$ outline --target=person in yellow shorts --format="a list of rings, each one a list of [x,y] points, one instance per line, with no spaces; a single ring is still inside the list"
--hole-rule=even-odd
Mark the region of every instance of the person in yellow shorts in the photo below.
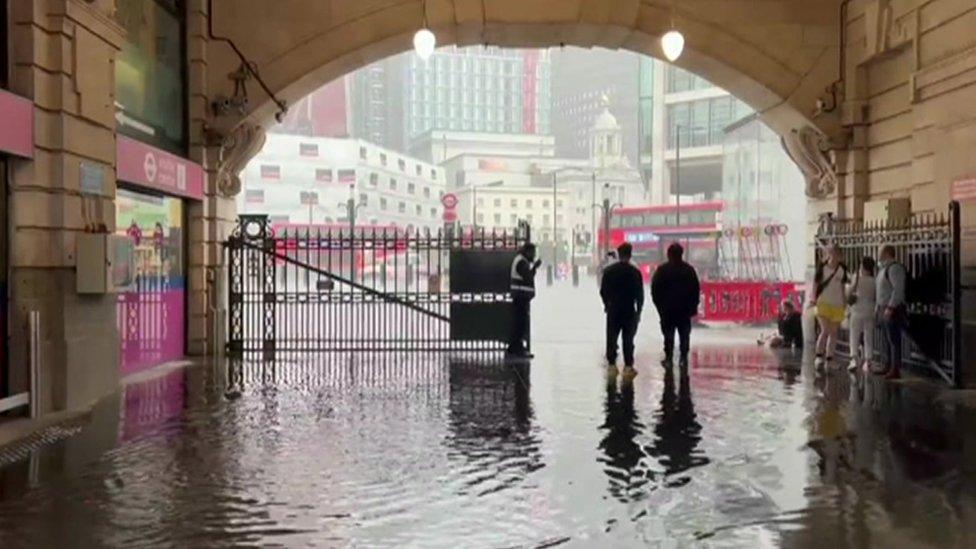
[[[813,300],[809,305],[816,307],[816,315],[820,331],[816,343],[816,355],[815,364],[819,367],[832,365],[836,347],[838,331],[846,315],[846,294],[845,289],[849,279],[848,269],[843,262],[840,248],[836,245],[831,245],[827,250],[827,260],[819,265],[816,270]]]

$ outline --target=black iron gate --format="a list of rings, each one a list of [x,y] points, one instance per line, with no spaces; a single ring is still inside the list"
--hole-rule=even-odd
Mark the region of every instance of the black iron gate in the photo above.
[[[828,216],[823,219],[817,234],[817,260],[821,261],[822,249],[829,244],[837,244],[843,252],[845,263],[854,271],[864,256],[876,258],[882,245],[893,245],[898,258],[907,268],[917,289],[908,304],[909,336],[904,342],[903,355],[907,364],[925,372],[935,374],[953,386],[960,387],[963,381],[961,341],[960,221],[958,203],[952,201],[947,214],[919,214],[903,222],[880,222],[840,221]],[[843,326],[838,340],[840,350],[849,352],[847,331]],[[882,337],[879,327],[875,334],[875,348],[879,350]]]
[[[307,226],[271,227],[267,215],[243,215],[227,243],[229,274],[228,354],[238,358],[255,353],[268,360],[285,353],[327,351],[393,351],[503,350],[508,336],[511,301],[508,289],[511,262],[517,249],[531,237],[527,224],[511,230],[455,230],[449,227],[435,231],[369,227],[345,228]]]

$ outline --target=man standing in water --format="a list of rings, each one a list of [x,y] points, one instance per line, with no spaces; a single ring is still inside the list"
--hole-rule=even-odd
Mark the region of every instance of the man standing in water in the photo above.
[[[627,368],[632,368],[634,364],[634,340],[644,301],[643,277],[639,269],[630,262],[632,255],[632,246],[627,242],[618,247],[618,260],[603,271],[600,292],[606,314],[606,357],[610,366],[616,365],[618,336],[622,336],[624,363]]]
[[[673,364],[674,336],[677,330],[680,341],[680,367],[687,367],[690,344],[691,318],[696,316],[700,300],[700,285],[695,269],[683,260],[683,248],[679,243],[672,243],[667,250],[667,262],[658,266],[652,278],[651,287],[652,299],[659,314],[664,341],[665,357],[661,365],[669,367]]]
[[[536,245],[527,242],[519,251],[512,263],[510,277],[510,291],[513,299],[512,308],[513,313],[511,334],[507,351],[507,355],[514,358],[532,358],[526,347],[525,343],[528,339],[530,302],[535,297],[534,278],[537,270],[541,264],[541,260],[536,260]]]

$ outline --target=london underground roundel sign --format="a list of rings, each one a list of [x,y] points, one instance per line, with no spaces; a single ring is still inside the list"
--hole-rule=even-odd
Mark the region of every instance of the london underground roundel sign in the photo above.
[[[459,201],[458,197],[452,193],[446,193],[441,199],[442,204],[445,209],[452,210],[456,207]]]

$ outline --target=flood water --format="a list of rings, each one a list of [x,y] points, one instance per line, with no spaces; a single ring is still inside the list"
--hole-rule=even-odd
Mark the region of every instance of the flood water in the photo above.
[[[610,375],[601,361],[600,309],[588,288],[544,290],[533,310],[536,359],[529,365],[508,365],[490,356],[361,354],[318,355],[244,366],[242,392],[227,394],[220,369],[201,365],[128,386],[122,394],[100,403],[89,420],[47,435],[57,441],[40,447],[0,450],[0,547],[657,547],[976,547],[976,416],[964,393],[935,392],[915,383],[892,384],[838,372],[819,377],[799,356],[770,354],[749,341],[753,331],[699,330],[693,336],[697,347],[687,372],[659,367],[659,337],[651,314],[642,323],[638,344],[638,376]]]

